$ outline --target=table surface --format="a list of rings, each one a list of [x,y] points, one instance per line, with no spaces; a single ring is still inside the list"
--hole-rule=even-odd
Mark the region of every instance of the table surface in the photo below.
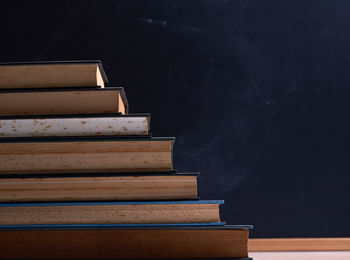
[[[253,252],[249,253],[249,257],[251,257],[255,260],[349,260],[350,258],[350,251],[292,251],[294,252],[289,251],[287,252]]]
[[[350,251],[350,238],[280,238],[276,239],[249,239],[248,243],[249,251],[252,252],[277,251]]]
[[[278,239],[249,239],[248,245],[249,249],[249,256],[256,260],[322,260],[350,260],[350,238],[280,238]]]

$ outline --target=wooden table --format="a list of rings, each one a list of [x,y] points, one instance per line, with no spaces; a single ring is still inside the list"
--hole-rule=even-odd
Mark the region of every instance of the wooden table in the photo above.
[[[315,260],[313,259],[322,260],[350,260],[350,238],[295,238],[291,239],[249,239],[249,256],[256,260],[305,260]]]

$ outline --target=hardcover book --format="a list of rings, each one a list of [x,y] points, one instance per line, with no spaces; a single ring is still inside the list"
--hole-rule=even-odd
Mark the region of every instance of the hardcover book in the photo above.
[[[55,88],[64,87],[96,87],[98,86],[103,88],[109,84],[103,68],[101,61],[96,60],[86,61],[60,61],[38,62],[20,62],[0,63],[0,88],[6,89],[21,88],[44,88],[51,87]]]
[[[118,136],[122,137],[135,136],[150,136],[150,114],[107,115],[103,115],[80,115],[32,117],[33,118],[24,117],[0,118],[0,138],[30,138],[53,137],[97,137]]]
[[[0,201],[5,202],[46,201],[81,201],[85,200],[94,201],[117,200],[162,200],[197,199],[197,174],[154,173],[148,174],[129,174],[109,175],[101,173],[96,175],[74,176],[74,174],[63,176],[40,177],[36,176],[26,177],[21,176],[9,178],[0,178]]]
[[[220,223],[219,209],[219,205],[223,204],[223,201],[206,201],[197,200],[193,201],[157,201],[135,202],[68,202],[46,203],[28,203],[0,204],[0,227],[29,225],[33,226],[61,225],[108,224],[148,224],[171,223]]]
[[[248,258],[248,237],[250,226],[162,226],[157,227],[122,227],[108,228],[104,227],[74,228],[51,228],[7,229],[0,231],[0,259],[108,259],[184,259],[195,258],[199,259],[232,258]]]
[[[81,140],[77,139],[71,140],[12,141],[0,141],[0,174],[23,173],[45,173],[80,172],[140,172],[173,171],[172,152],[174,138],[167,138],[136,139],[91,139]]]
[[[0,90],[0,116],[15,116],[38,115],[56,115],[79,114],[114,114],[119,113],[126,114],[128,111],[128,105],[123,88],[114,88],[110,87],[105,89],[95,88],[81,88],[39,89],[5,90]]]

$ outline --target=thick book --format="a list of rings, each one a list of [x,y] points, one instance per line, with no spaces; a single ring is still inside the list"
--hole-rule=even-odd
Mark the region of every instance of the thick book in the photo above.
[[[197,174],[154,173],[153,175],[147,174],[91,175],[80,176],[68,175],[64,176],[40,177],[35,176],[27,177],[22,176],[9,178],[0,178],[0,202],[23,202],[46,201],[80,201],[84,200],[95,201],[118,200],[168,200],[197,199]]]
[[[0,118],[0,138],[40,138],[49,137],[94,137],[100,137],[115,136],[120,137],[139,136],[150,136],[150,115],[148,114],[108,115],[104,114],[102,115],[76,115],[60,116],[22,117]]]
[[[142,172],[173,171],[172,154],[173,145],[175,138],[167,137],[160,138],[138,139],[100,139],[48,140],[26,141],[4,141],[0,140],[0,174],[23,173],[47,173],[78,172]]]
[[[6,89],[29,88],[46,88],[50,87],[54,88],[65,87],[99,87],[103,88],[109,84],[100,60],[87,60],[85,61],[58,61],[36,62],[18,62],[0,63],[0,88]]]
[[[164,259],[188,259],[192,258],[201,259],[230,258],[248,258],[248,242],[249,230],[253,226],[193,226],[165,227],[160,226],[158,227],[151,227],[81,228],[54,228],[6,230],[0,231],[0,259],[48,259]]]
[[[108,87],[110,88],[69,88],[51,89],[47,88],[43,89],[0,90],[0,117],[11,116],[54,115],[85,114],[114,114],[119,113],[126,114],[128,111],[128,105],[125,93],[123,88]]]
[[[32,225],[36,226],[45,225],[62,225],[107,224],[148,224],[171,223],[220,223],[219,206],[224,202],[219,200],[207,201],[202,200],[174,201],[114,202],[68,202],[34,203],[6,203],[0,204],[0,228],[3,226],[15,226]]]

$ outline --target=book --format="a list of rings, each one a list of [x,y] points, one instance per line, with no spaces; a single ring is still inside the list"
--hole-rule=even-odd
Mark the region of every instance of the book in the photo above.
[[[165,226],[157,227],[122,227],[108,228],[104,227],[88,228],[41,228],[4,230],[0,231],[0,259],[7,259],[126,259],[178,259],[201,258],[205,259],[218,258],[248,258],[248,238],[250,226],[181,226],[177,227]]]
[[[37,177],[39,176],[24,177],[0,178],[0,201],[4,202],[65,201],[81,201],[85,200],[94,201],[117,200],[168,200],[191,199],[197,199],[197,174],[155,173],[151,175],[147,174],[126,174],[108,175],[107,174],[75,176],[72,174],[63,176]]]
[[[126,114],[128,111],[128,105],[123,88],[118,88],[110,87],[108,88],[84,88],[36,89],[6,90],[0,90],[0,116],[14,116],[37,115],[55,115],[78,114],[106,114],[119,113]]]
[[[108,115],[104,114],[102,115],[80,115],[31,117],[33,118],[23,117],[0,118],[0,138],[29,138],[52,137],[70,137],[93,136],[97,137],[116,136],[122,137],[137,136],[141,136],[146,137],[150,135],[150,115],[148,114]]]
[[[27,141],[0,141],[0,174],[23,173],[45,173],[68,172],[140,172],[173,171],[172,152],[174,138],[165,138],[133,139],[99,139],[49,140]]]
[[[23,88],[44,88],[51,87],[55,88],[64,87],[99,87],[103,88],[109,84],[100,60],[88,60],[86,61],[59,61],[37,62],[18,62],[0,63],[0,88],[6,89]]]
[[[171,201],[119,202],[68,202],[34,203],[10,203],[0,204],[0,226],[23,225],[54,225],[105,224],[148,224],[171,223],[220,223],[219,209],[219,205],[223,204],[223,201],[206,201],[196,200],[194,201]]]

